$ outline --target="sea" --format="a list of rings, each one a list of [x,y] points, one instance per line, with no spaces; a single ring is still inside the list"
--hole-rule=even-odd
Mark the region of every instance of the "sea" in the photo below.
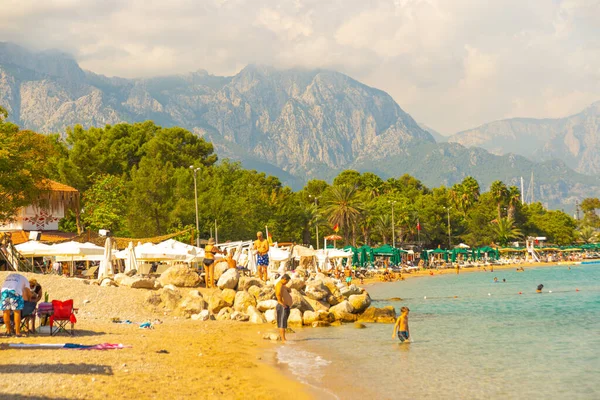
[[[367,324],[367,329],[358,329],[352,324],[329,328],[301,328],[288,338],[293,340],[276,348],[276,359],[293,376],[313,389],[316,398],[331,399],[517,399],[600,399],[600,264],[551,267],[527,268],[522,273],[512,269],[456,274],[449,271],[444,274],[417,278],[391,283],[378,283],[367,287],[375,306],[393,305],[397,311],[404,305],[410,308],[409,323],[413,343],[403,344],[392,338],[393,324]],[[539,283],[544,285],[542,294],[535,293]]]

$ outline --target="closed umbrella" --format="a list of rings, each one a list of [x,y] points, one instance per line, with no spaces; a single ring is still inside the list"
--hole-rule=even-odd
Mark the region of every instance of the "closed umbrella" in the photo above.
[[[112,259],[113,258],[112,249],[112,242],[110,237],[107,237],[105,244],[104,251],[104,258],[100,261],[100,265],[98,274],[98,278],[100,279],[107,276],[114,275]]]

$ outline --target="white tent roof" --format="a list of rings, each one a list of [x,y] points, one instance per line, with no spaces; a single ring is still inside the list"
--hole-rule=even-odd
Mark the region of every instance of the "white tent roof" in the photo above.
[[[85,256],[104,255],[104,248],[93,244],[88,242],[84,243],[71,241],[62,243],[51,246],[51,255],[62,256]]]
[[[52,246],[47,245],[37,241],[29,241],[15,246],[16,250],[20,253],[25,257],[33,257],[38,256],[36,257],[47,256],[52,255]]]
[[[179,250],[161,246],[155,245],[151,243],[147,243],[143,244],[138,244],[134,249],[135,257],[137,261],[187,261],[190,256],[186,251]],[[123,259],[127,259],[127,250],[117,251],[116,258]]]

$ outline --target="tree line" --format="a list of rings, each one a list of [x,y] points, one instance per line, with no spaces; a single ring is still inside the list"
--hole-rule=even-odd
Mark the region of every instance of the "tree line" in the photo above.
[[[194,170],[197,174],[199,237],[208,238],[217,221],[220,240],[252,239],[256,231],[268,226],[274,240],[315,244],[315,232],[318,227],[322,235],[333,233],[333,227],[337,225],[344,244],[369,245],[391,243],[393,237],[398,245],[420,244],[430,247],[454,245],[462,242],[472,246],[495,244],[506,245],[525,236],[546,236],[550,242],[560,245],[597,240],[596,232],[600,225],[596,210],[600,208],[600,199],[584,199],[580,204],[585,216],[579,221],[561,211],[545,209],[540,203],[522,204],[519,189],[499,181],[493,182],[488,192],[482,192],[477,181],[470,176],[450,187],[428,188],[410,174],[385,180],[370,172],[342,171],[330,184],[322,180],[311,180],[297,193],[282,185],[278,178],[244,168],[238,163],[217,159],[212,144],[182,128],[158,126],[150,121],[85,129],[79,125],[66,130],[64,135],[42,135],[22,130],[6,120],[6,113],[0,112],[0,211],[0,218],[7,219],[19,207],[29,203],[42,188],[35,184],[45,177],[73,186],[80,191],[82,196],[79,225],[73,212],[60,222],[61,228],[68,231],[110,229],[115,235],[129,237],[157,236],[195,227]]]

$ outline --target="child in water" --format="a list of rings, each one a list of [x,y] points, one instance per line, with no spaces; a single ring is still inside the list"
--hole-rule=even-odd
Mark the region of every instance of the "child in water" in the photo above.
[[[396,335],[401,343],[407,342],[408,344],[410,335],[409,330],[408,321],[409,307],[401,307],[401,314],[398,318],[394,326],[394,330],[392,336],[393,339]]]

